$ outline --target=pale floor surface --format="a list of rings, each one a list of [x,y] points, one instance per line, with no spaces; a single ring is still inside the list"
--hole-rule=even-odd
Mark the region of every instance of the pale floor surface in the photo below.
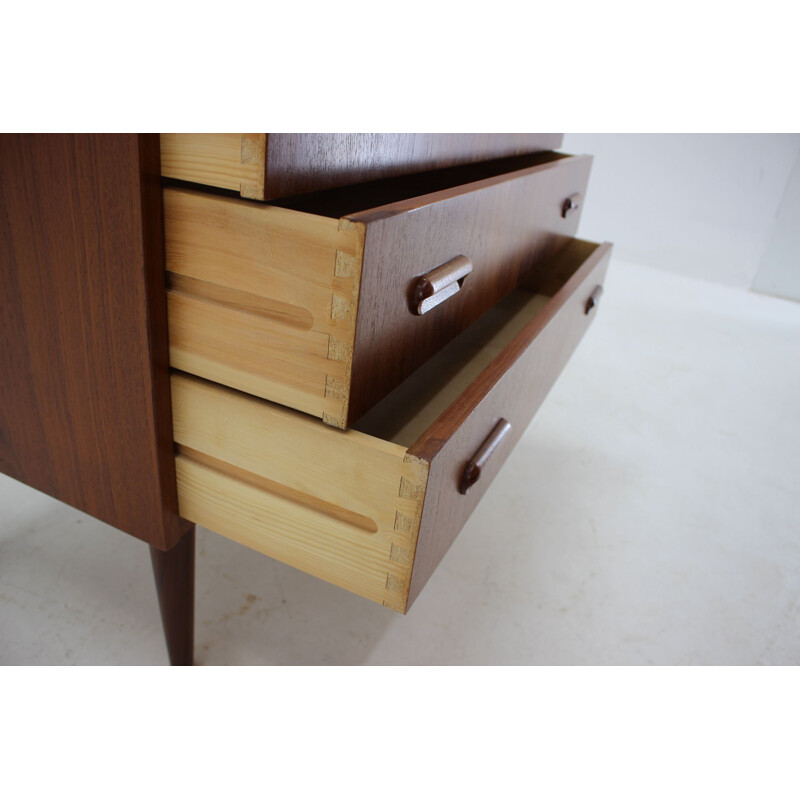
[[[203,530],[198,532],[196,657],[199,664],[799,664],[800,657],[800,305],[617,262],[612,267],[598,318],[506,466],[409,614],[401,616]],[[147,546],[8,478],[0,477],[0,664],[165,664],[166,660]]]

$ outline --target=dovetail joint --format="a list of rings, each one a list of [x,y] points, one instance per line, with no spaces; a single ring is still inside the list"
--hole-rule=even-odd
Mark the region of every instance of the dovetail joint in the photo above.
[[[240,162],[243,168],[240,184],[240,194],[246,198],[258,200],[265,200],[266,160],[266,134],[242,134],[240,141]]]
[[[396,568],[387,572],[386,590],[398,595],[399,604],[404,612],[406,607],[424,500],[429,467],[427,463],[407,454],[403,464],[405,474],[401,475],[397,495],[398,506],[395,510],[395,517],[390,546],[389,560]],[[398,601],[383,604],[397,607]]]
[[[336,413],[323,412],[323,421],[327,424],[341,428],[346,426],[355,332],[355,317],[359,285],[359,257],[337,250],[334,268],[334,278],[349,279],[337,282],[332,293],[330,319],[351,321],[349,325],[341,327],[345,336],[330,333],[327,356],[330,361],[341,362],[344,366],[344,376],[339,378],[326,374],[325,398],[335,400]]]

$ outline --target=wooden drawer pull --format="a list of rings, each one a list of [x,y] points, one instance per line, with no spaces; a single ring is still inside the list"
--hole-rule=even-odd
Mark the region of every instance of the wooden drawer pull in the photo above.
[[[581,207],[582,201],[582,197],[580,193],[577,193],[567,197],[562,206],[562,217],[566,218]]]
[[[473,267],[470,259],[461,254],[418,279],[415,285],[412,300],[412,309],[416,315],[422,315],[428,312],[459,291],[466,276],[472,272]]]
[[[586,302],[585,307],[585,314],[589,314],[598,304],[603,292],[603,285],[597,285]]]
[[[487,462],[499,445],[501,441],[511,429],[510,423],[506,419],[501,419],[468,463],[463,473],[459,487],[459,492],[466,495],[469,490],[480,478],[482,468]]]

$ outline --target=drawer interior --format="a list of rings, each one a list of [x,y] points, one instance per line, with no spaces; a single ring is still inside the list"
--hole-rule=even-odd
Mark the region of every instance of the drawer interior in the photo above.
[[[449,407],[513,339],[546,305],[549,297],[521,288],[505,298],[432,358],[355,424],[355,430],[410,448],[436,419]]]
[[[447,190],[506,174],[510,175],[520,170],[541,166],[574,157],[564,153],[546,151],[447,168],[398,177],[372,181],[354,185],[288,197],[271,201],[272,205],[332,218],[338,218]]]
[[[420,439],[431,424],[444,412],[535,317],[545,309],[549,300],[598,246],[592,242],[573,240],[559,255],[549,261],[527,281],[491,309],[442,349],[357,422],[354,427],[358,431],[410,448]]]

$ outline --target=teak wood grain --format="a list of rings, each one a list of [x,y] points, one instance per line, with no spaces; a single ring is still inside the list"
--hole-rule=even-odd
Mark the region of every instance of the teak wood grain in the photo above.
[[[406,611],[445,553],[555,381],[597,311],[584,314],[586,302],[603,279],[611,246],[574,241],[547,263],[507,305],[504,320],[483,320],[449,345],[433,375],[422,370],[382,402],[356,430],[338,431],[298,412],[179,372],[172,377],[180,509],[183,516],[241,543],[400,612]],[[463,470],[502,417],[512,426],[482,470],[479,479],[466,496],[458,492]],[[395,414],[420,415],[417,425],[392,419]],[[555,291],[551,298],[540,297],[543,287]]]
[[[352,360],[349,415],[352,424],[451,339],[520,284],[523,279],[570,241],[577,231],[579,214],[564,219],[559,212],[564,198],[576,191],[585,194],[592,161],[591,156],[576,156],[525,169],[502,180],[501,175],[471,184],[469,191],[445,190],[418,201],[412,200],[349,216],[351,222],[366,225],[358,317]],[[430,313],[418,318],[399,300],[410,297],[418,276],[462,253],[470,259],[474,267],[457,294]]]
[[[0,140],[0,471],[164,550],[180,539],[172,437],[158,135],[1,135]]]
[[[352,133],[322,134],[318,133],[222,134],[161,134],[163,176],[236,191],[244,197],[260,200],[271,199],[461,164],[539,151],[558,149],[564,134],[544,133],[492,134],[414,133]]]
[[[591,158],[543,154],[509,162],[462,168],[314,196],[290,207],[265,205],[178,188],[165,188],[166,253],[169,276],[170,353],[173,367],[308,413],[335,427],[346,428],[522,280],[575,235],[579,214],[563,218],[560,211],[567,195],[585,191]],[[466,256],[474,266],[458,293],[422,317],[413,312],[410,301],[418,278],[458,256]],[[347,204],[381,202],[365,211],[346,212]]]

